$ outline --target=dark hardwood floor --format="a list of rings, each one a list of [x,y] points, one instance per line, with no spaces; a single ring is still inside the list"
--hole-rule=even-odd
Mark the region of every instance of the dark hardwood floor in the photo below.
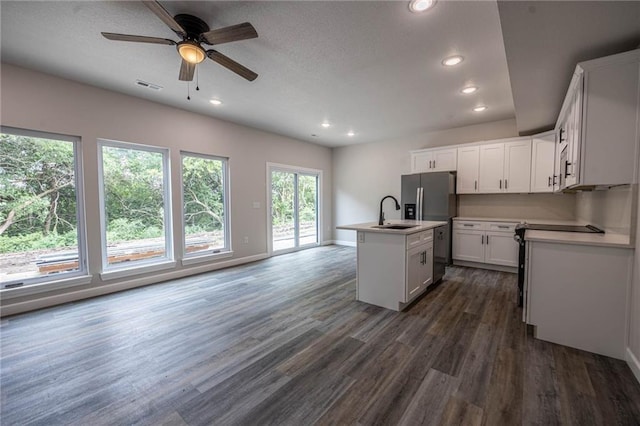
[[[355,301],[355,248],[328,246],[273,258],[251,264],[2,319],[1,330],[1,425],[43,424],[112,425],[128,424],[207,425],[214,424],[341,425],[345,424],[526,425],[640,425],[640,386],[624,362],[533,339],[520,319],[522,311],[515,306],[516,275],[457,267],[449,268],[445,279],[406,311],[398,313]]]

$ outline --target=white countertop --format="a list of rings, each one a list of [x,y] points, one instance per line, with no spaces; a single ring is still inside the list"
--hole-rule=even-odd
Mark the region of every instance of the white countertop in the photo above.
[[[548,231],[528,230],[525,234],[525,241],[531,241],[555,243],[600,246],[608,247],[633,248],[630,237],[626,235],[607,232],[604,234],[569,232]]]
[[[532,241],[565,244],[588,245],[597,246],[627,248],[634,248],[633,244],[629,235],[617,233],[605,230],[605,234],[571,232],[528,230],[525,235],[525,241]],[[587,224],[579,221],[557,220],[534,219],[498,218],[456,217],[453,221],[481,221],[500,222],[523,223],[546,224],[569,225],[574,225],[583,226]]]
[[[361,232],[384,233],[392,234],[407,235],[435,228],[440,226],[447,225],[447,221],[427,221],[405,220],[389,220],[384,222],[385,225],[389,224],[414,225],[414,227],[405,229],[399,229],[377,228],[373,226],[378,226],[378,222],[371,222],[356,224],[337,226],[336,229],[361,231]]]

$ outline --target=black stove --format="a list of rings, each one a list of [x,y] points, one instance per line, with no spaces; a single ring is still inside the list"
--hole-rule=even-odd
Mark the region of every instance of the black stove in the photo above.
[[[518,306],[523,306],[524,294],[525,269],[526,253],[525,234],[527,230],[553,231],[562,232],[596,233],[604,234],[604,231],[594,226],[590,225],[578,226],[580,225],[566,225],[544,224],[531,224],[525,223],[523,224],[518,224],[515,229],[514,240],[519,243],[518,266]]]

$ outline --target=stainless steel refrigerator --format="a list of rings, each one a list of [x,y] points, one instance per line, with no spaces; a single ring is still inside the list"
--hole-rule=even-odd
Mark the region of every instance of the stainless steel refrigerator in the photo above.
[[[452,217],[457,216],[457,202],[455,190],[456,186],[456,175],[452,172],[435,172],[407,175],[402,175],[401,180],[402,185],[401,196],[402,219],[445,221],[449,224],[445,227],[436,229],[434,236],[434,278],[444,274],[444,266],[451,264]]]

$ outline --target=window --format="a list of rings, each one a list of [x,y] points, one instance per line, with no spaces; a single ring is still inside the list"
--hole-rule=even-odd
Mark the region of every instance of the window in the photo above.
[[[199,256],[209,253],[213,254],[229,251],[229,221],[227,195],[228,175],[228,160],[224,158],[187,153],[182,153],[183,224],[184,228],[184,257]]]
[[[100,198],[102,218],[103,270],[122,268],[139,267],[172,259],[172,243],[168,151],[167,149],[109,141],[99,141],[99,160]]]
[[[49,282],[75,276],[86,276],[86,268],[84,242],[84,223],[81,192],[80,144],[78,138],[66,136],[2,127],[0,135],[0,289],[21,287],[30,284]]]

